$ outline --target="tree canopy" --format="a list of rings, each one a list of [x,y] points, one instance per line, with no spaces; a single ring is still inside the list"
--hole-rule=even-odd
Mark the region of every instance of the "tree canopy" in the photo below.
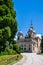
[[[41,46],[41,51],[43,54],[43,37],[42,35]]]
[[[0,51],[4,49],[5,49],[6,45],[6,41],[8,41],[10,44],[11,40],[13,40],[14,37],[17,31],[17,27],[16,14],[16,10],[15,12],[13,5],[14,7],[12,0],[0,0]]]

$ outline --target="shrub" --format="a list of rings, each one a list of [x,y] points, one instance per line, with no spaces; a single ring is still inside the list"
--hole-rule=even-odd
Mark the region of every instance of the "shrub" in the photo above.
[[[16,51],[12,49],[6,48],[6,50],[5,51],[0,53],[0,55],[13,55],[17,53]]]
[[[6,48],[6,51],[4,52],[8,52],[8,55],[16,54],[16,51],[12,49]]]
[[[4,52],[6,51],[2,52],[1,53],[0,55],[8,55],[8,52]]]
[[[13,49],[13,44],[10,44],[10,49]]]
[[[13,45],[13,50],[17,50],[15,51],[20,54],[22,52],[23,52],[21,48],[21,47],[16,44]]]

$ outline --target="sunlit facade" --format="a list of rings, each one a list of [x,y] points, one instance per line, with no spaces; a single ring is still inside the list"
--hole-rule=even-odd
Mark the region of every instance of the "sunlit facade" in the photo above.
[[[21,45],[21,47],[24,52],[32,52],[37,53],[41,52],[40,47],[41,39],[41,35],[40,34],[36,34],[36,33],[33,27],[33,24],[31,23],[30,27],[25,37],[22,32],[23,31],[18,32],[17,39],[17,43],[20,47]]]

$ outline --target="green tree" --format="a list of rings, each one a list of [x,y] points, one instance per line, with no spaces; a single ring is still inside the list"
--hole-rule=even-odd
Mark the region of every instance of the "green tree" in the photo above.
[[[16,15],[16,11],[14,11],[14,9],[13,5],[12,0],[0,0],[0,52],[3,50],[4,51],[6,47],[6,42],[7,40],[10,44],[11,40],[13,40],[14,37],[17,31],[17,26]]]
[[[15,51],[20,54],[22,51],[23,53],[23,51],[19,45],[15,44],[13,44],[13,50],[17,50]]]
[[[43,54],[43,37],[42,35],[41,46],[41,51]]]

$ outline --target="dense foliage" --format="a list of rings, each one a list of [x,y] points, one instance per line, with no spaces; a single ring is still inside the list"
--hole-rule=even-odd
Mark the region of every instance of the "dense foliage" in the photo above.
[[[13,40],[15,35],[17,31],[17,26],[16,15],[16,11],[14,11],[14,9],[13,5],[12,0],[0,0],[0,54],[3,50],[3,53],[6,49],[7,48],[11,48],[8,50],[11,51],[9,50],[14,48],[13,47],[14,42],[15,43],[17,43]]]
[[[43,54],[43,37],[42,35],[41,46],[41,51]]]

